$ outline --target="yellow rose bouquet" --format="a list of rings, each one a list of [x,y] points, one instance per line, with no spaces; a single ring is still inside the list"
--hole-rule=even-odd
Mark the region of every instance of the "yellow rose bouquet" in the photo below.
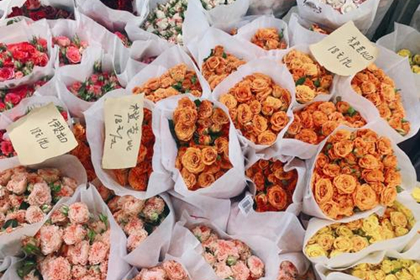
[[[345,267],[352,264],[373,252],[389,249],[401,249],[416,235],[419,228],[420,208],[416,202],[411,199],[407,193],[404,193],[390,206],[383,211],[378,211],[360,219],[347,219],[342,222],[327,221],[314,218],[309,222],[305,238],[304,247],[303,251],[310,260],[316,263],[321,263],[331,267]]]
[[[279,65],[274,61],[266,59],[259,59],[248,63],[240,68],[237,72],[233,74],[220,85],[213,93],[214,98],[223,104],[228,108],[230,117],[234,124],[240,136],[240,139],[244,146],[249,146],[257,150],[263,149],[278,143],[285,132],[287,127],[291,121],[291,106],[294,102],[294,91],[293,82],[286,68]]]
[[[405,188],[411,188],[415,181],[415,172],[407,156],[388,138],[377,133],[370,129],[355,129],[339,127],[321,145],[316,156],[309,163],[311,174],[309,182],[309,195],[305,196],[304,207],[304,212],[320,218],[335,220],[356,215],[360,212],[373,210],[379,206],[392,206],[398,194]]]

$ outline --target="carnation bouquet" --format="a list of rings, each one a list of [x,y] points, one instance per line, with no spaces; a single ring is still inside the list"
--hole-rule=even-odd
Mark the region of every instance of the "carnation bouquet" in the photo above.
[[[315,157],[307,162],[307,166],[310,171],[309,189],[304,199],[304,212],[323,219],[335,220],[353,216],[358,217],[365,211],[371,213],[380,206],[391,206],[399,193],[404,189],[410,189],[414,185],[415,173],[406,155],[388,138],[368,128],[373,127],[381,132],[381,123],[376,123],[363,129],[353,129],[345,127],[339,127],[325,140],[321,144]]]
[[[294,104],[294,90],[292,78],[285,67],[279,65],[275,62],[267,59],[258,59],[248,63],[240,68],[237,72],[233,73],[214,90],[213,97],[227,107],[232,121],[237,129],[241,142],[245,147],[249,147],[259,151],[268,147],[278,145],[280,140],[292,118],[291,104]]]
[[[108,93],[94,104],[91,108],[84,113],[86,119],[87,133],[87,138],[90,145],[92,156],[92,161],[96,174],[103,184],[115,192],[118,196],[131,195],[143,199],[152,197],[165,191],[172,188],[173,184],[168,173],[161,164],[161,148],[156,144],[155,140],[158,124],[153,114],[155,105],[152,102],[145,100],[143,109],[144,115],[142,127],[142,136],[140,148],[138,154],[138,162],[134,168],[107,170],[102,168],[103,149],[105,141],[105,128],[103,111],[105,98],[109,98],[126,96],[130,93],[122,88]]]
[[[82,188],[71,198],[60,203],[53,211],[50,217],[33,237],[27,237],[22,240],[22,250],[28,255],[17,270],[17,274],[23,279],[30,277],[38,277],[53,280],[88,278],[95,279],[121,279],[130,268],[122,261],[125,251],[122,240],[126,240],[124,234],[118,226],[104,203],[94,187],[90,186],[88,189]]]
[[[147,280],[151,279],[166,280],[192,280],[186,268],[182,263],[184,259],[175,258],[169,255],[165,255],[165,260],[157,265],[152,267],[142,268],[139,270],[133,267],[127,275],[122,280]]]
[[[392,205],[359,219],[349,218],[339,222],[327,221],[314,218],[310,220],[305,238],[304,247],[304,253],[312,262],[324,264],[329,267],[347,267],[371,253],[387,249],[402,250],[406,245],[416,234],[420,226],[419,219],[419,207],[407,193],[399,194],[397,199]]]
[[[268,16],[262,16],[239,28],[235,37],[250,42],[267,51],[273,51],[285,49],[289,47],[289,38],[287,25],[284,21]]]

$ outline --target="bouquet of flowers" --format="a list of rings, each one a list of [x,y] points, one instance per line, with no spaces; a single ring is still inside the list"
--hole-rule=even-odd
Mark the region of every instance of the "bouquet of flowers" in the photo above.
[[[186,93],[190,93],[195,96],[200,97],[202,94],[202,89],[199,81],[196,74],[194,70],[189,70],[187,64],[178,64],[170,69],[161,76],[157,78],[149,79],[146,83],[141,86],[137,86],[132,89],[133,94],[139,94],[144,93],[146,98],[153,102],[157,102],[168,97],[172,96]]]
[[[134,13],[133,8],[133,3],[132,5],[133,0],[119,0],[115,1],[111,0],[101,0],[101,2],[107,6],[112,9],[121,10],[127,11],[131,13]]]
[[[87,48],[88,44],[86,41],[81,41],[76,34],[73,38],[69,38],[65,36],[61,36],[53,37],[53,43],[59,47],[59,66],[67,65],[72,64],[80,64],[84,50]]]
[[[291,138],[311,144],[316,145],[323,141],[326,138],[340,125],[346,125],[350,127],[359,128],[364,126],[366,122],[359,112],[352,107],[348,102],[342,101],[338,98],[338,102],[322,101],[314,102],[303,108],[294,112],[294,118],[293,123],[289,126],[284,138]]]
[[[1,129],[3,130],[0,130],[0,159],[12,157],[17,156],[17,154],[14,150],[13,146],[9,138],[4,136],[8,132],[4,129]]]
[[[326,216],[333,219],[338,219],[351,216],[356,212],[370,210],[379,205],[390,206],[394,203],[398,192],[401,191],[401,185],[402,179],[396,156],[390,140],[386,137],[380,136],[375,132],[369,129],[361,129],[352,132],[344,129],[336,131],[328,138],[321,151],[316,158],[310,184],[315,201]]]
[[[188,5],[188,0],[171,0],[166,3],[162,4],[158,4],[154,10],[150,12],[149,16],[148,16],[141,26],[143,29],[169,41],[169,42],[182,45],[183,43],[182,32],[182,28],[185,17],[185,13],[187,9]]]
[[[211,265],[217,276],[222,279],[230,279],[237,280],[242,279],[246,280],[257,279],[262,279],[265,275],[265,265],[261,259],[254,255],[248,245],[241,241],[236,239],[228,240],[222,239],[210,228],[204,225],[199,225],[191,229],[192,232],[200,242],[203,248],[203,256],[207,263]]]
[[[228,5],[233,3],[237,0],[200,0],[203,6],[206,10],[210,10],[220,5]]]
[[[406,115],[406,111],[403,106],[400,90],[396,87],[395,82],[381,69],[374,64],[372,64],[357,74],[352,80],[351,85],[354,91],[368,100],[373,103],[378,110],[381,117],[386,120],[391,127],[403,136],[407,135],[410,131],[411,126],[409,121],[405,119]]]
[[[114,73],[107,72],[102,70],[102,66],[100,62],[96,62],[93,67],[93,74],[86,79],[86,80],[82,82],[78,81],[68,86],[68,90],[72,93],[77,97],[85,101],[90,102],[94,102],[101,98],[106,93],[115,89],[121,88],[118,79]]]
[[[12,12],[7,15],[7,18],[18,16],[24,16],[29,18],[35,21],[42,19],[47,19],[51,20],[60,19],[74,19],[74,14],[64,9],[54,7],[50,5],[42,5],[40,0],[26,0],[22,7],[13,7]]]
[[[132,41],[130,40],[125,32],[121,32],[117,31],[113,33],[122,41],[122,42],[125,47],[130,47],[132,45]]]
[[[321,2],[330,6],[336,11],[337,11],[342,14],[345,14],[355,10],[362,4],[367,0],[352,0],[348,1],[344,0],[328,0],[330,1],[324,0],[318,0]]]
[[[280,263],[279,272],[279,274],[277,280],[314,280],[316,279],[313,271],[311,267],[308,270],[304,275],[299,275],[298,271],[296,267],[292,262],[288,261],[284,261]]]
[[[46,39],[34,37],[30,42],[23,42],[8,44],[0,44],[0,82],[1,82],[13,79],[18,79],[31,74],[35,66],[44,67],[47,65],[49,60],[47,48],[47,43]]]
[[[284,62],[292,75],[296,85],[296,100],[300,103],[307,103],[315,99],[319,95],[328,95],[333,82],[333,75],[307,54],[295,49],[293,49],[283,57],[283,64]]]
[[[213,49],[212,48],[208,57],[204,59],[202,66],[202,72],[204,77],[209,83],[212,90],[221,82],[228,76],[233,72],[237,70],[238,67],[246,63],[245,61],[238,58],[231,54],[226,53],[223,46],[219,45]]]
[[[214,106],[213,103],[207,100],[198,100],[192,101],[187,97],[179,99],[177,107],[173,113],[173,120],[169,120],[170,127],[172,135],[177,143],[178,151],[175,167],[179,170],[186,185],[189,190],[195,190],[208,187],[219,178],[225,174],[232,166],[229,157],[229,118],[223,110]]]
[[[317,33],[327,35],[331,33],[329,32],[318,25],[319,24],[314,23],[310,26],[309,30]]]
[[[80,161],[84,167],[87,173],[88,181],[91,182],[97,177],[92,163],[91,156],[91,152],[89,144],[87,140],[86,131],[86,127],[80,123],[73,124],[73,133],[75,137],[78,144],[76,148],[71,151],[70,154],[77,157]]]
[[[264,49],[264,50],[285,49],[287,48],[287,44],[284,38],[283,30],[280,30],[280,31],[275,28],[261,28],[257,30],[257,31],[254,35],[251,40],[252,43]]]
[[[287,89],[283,88],[276,84],[271,77],[261,73],[255,73],[245,77],[225,94],[223,94],[219,97],[219,101],[225,105],[229,110],[230,115],[236,128],[240,130],[245,137],[255,144],[266,145],[271,145],[277,140],[277,134],[289,123],[289,118],[286,113],[291,103],[291,94]]]
[[[296,170],[286,171],[284,169],[284,163],[279,160],[268,160],[260,159],[249,168],[246,170],[246,174],[256,186],[256,193],[254,199],[255,202],[254,207],[257,212],[276,211],[285,211],[289,205],[293,202],[292,198],[298,181],[298,174]]]
[[[127,280],[148,280],[152,279],[165,280],[191,280],[191,279],[182,264],[174,260],[167,260],[156,266],[149,268],[142,268],[141,271],[134,276],[134,278],[124,279]]]
[[[40,222],[58,201],[63,197],[68,197],[72,196],[78,186],[78,182],[71,178],[63,176],[58,168],[45,168],[36,170],[32,170],[22,166],[1,171],[1,176],[2,193],[0,218],[2,227],[1,234],[8,233],[26,225]]]

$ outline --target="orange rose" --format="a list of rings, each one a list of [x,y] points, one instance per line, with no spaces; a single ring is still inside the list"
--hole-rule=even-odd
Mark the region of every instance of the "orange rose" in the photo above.
[[[339,123],[334,121],[326,121],[322,126],[322,134],[326,136],[330,135],[339,125]]]
[[[322,178],[317,181],[314,186],[314,191],[313,189],[315,199],[319,205],[323,204],[331,200],[334,194],[334,191],[333,186],[330,179],[324,178]]]
[[[229,155],[229,142],[227,138],[225,137],[218,137],[214,142],[216,148],[218,153],[220,154],[224,154],[225,157],[228,157]]]
[[[253,100],[249,105],[251,112],[255,115],[259,114],[260,113],[262,108],[261,103],[257,100]]]
[[[388,155],[392,153],[393,152],[391,144],[391,142],[388,138],[384,137],[380,137],[376,144],[378,150],[381,155]]]
[[[382,171],[378,170],[364,170],[362,173],[362,178],[367,182],[383,182],[384,180],[384,176]]]
[[[270,187],[267,192],[268,200],[269,204],[274,207],[277,211],[286,210],[285,209],[287,205],[287,193],[279,186],[275,185]]]
[[[212,102],[211,102],[207,100],[203,100],[200,105],[198,109],[198,118],[201,119],[208,119],[212,116],[213,110],[213,106]]]
[[[265,177],[262,172],[256,172],[252,178],[251,178],[254,183],[256,187],[257,191],[264,191],[265,189]]]
[[[295,139],[298,140],[311,144],[317,144],[318,135],[312,130],[310,129],[301,129],[299,133],[295,136]]]
[[[216,108],[213,110],[213,114],[211,118],[214,123],[214,124],[221,125],[228,124],[229,122],[229,118],[225,112],[220,108]]]
[[[364,168],[365,169],[375,169],[379,167],[379,163],[377,158],[372,155],[368,154],[361,158],[360,158],[358,163],[360,167]]]
[[[271,82],[272,82],[270,77],[263,74],[260,75],[264,75],[260,78],[258,78],[254,79],[251,86],[253,91],[256,92],[262,92],[267,91],[269,87]]]
[[[329,163],[329,159],[325,154],[321,153],[318,155],[315,165],[316,163],[316,168],[321,169],[327,164]]]
[[[270,145],[274,143],[277,137],[274,133],[268,130],[267,130],[262,133],[258,135],[258,144],[265,145]]]
[[[394,155],[388,155],[384,157],[382,161],[384,165],[384,167],[391,168],[395,168],[397,165],[397,157]]]
[[[177,123],[175,126],[175,132],[179,140],[183,141],[187,141],[191,140],[196,129],[195,125],[186,125],[183,123]]]
[[[353,200],[351,195],[336,195],[335,197],[334,195],[334,200],[337,204],[338,211],[339,215],[347,216],[351,216],[354,214],[353,209],[354,209],[354,205]]]
[[[313,119],[314,125],[318,127],[322,126],[322,124],[329,120],[326,114],[320,111],[314,111],[313,114]]]
[[[319,206],[322,212],[329,217],[333,219],[337,219],[339,216],[339,209],[337,203],[333,201],[329,201],[325,203],[320,205]]]
[[[181,83],[184,79],[187,72],[187,66],[184,64],[179,64],[169,69],[168,71],[170,75],[174,80],[178,82],[181,81]]]
[[[391,185],[382,189],[381,193],[380,194],[380,201],[381,205],[385,206],[389,206],[388,207],[393,205],[396,199],[397,195],[397,190],[395,186]]]
[[[197,109],[196,108],[196,104],[187,97],[183,97],[185,98],[181,98],[178,102],[177,110],[181,110],[187,108]]]
[[[204,65],[205,64],[204,66],[208,68],[209,70],[213,70],[217,69],[221,62],[221,59],[219,57],[215,56],[211,56],[205,61]]]
[[[396,171],[395,169],[387,169],[385,173],[385,183],[389,184],[400,185],[401,185],[402,179],[401,180],[401,175],[400,171]]]
[[[274,131],[278,132],[282,130],[287,124],[289,120],[288,116],[287,116],[286,112],[282,111],[278,111],[280,112],[276,112],[271,116],[270,121],[271,125],[272,125],[271,129]]]
[[[188,171],[186,168],[183,168],[181,172],[181,175],[186,185],[189,190],[193,190],[196,183],[196,176]]]
[[[313,100],[316,96],[316,92],[312,89],[309,87],[305,85],[299,85],[297,86],[296,87],[296,100],[300,103],[307,103]]]
[[[296,113],[294,116],[294,119],[290,126],[288,128],[287,134],[294,136],[298,134],[302,128],[302,124],[301,123],[300,118]]]
[[[229,110],[237,107],[237,103],[238,103],[235,97],[231,94],[224,94],[220,97],[219,101],[226,106]]]
[[[353,198],[355,206],[357,206],[360,210],[364,211],[372,209],[376,206],[378,205],[378,199],[376,194],[374,190],[367,184],[365,184],[357,186],[356,190],[353,194]]]
[[[244,81],[242,82],[234,88],[233,93],[238,102],[242,103],[246,103],[247,101],[251,100],[252,96],[251,88],[250,86],[250,82],[248,81]]]
[[[304,128],[308,129],[313,128],[314,124],[312,115],[311,113],[306,111],[302,111],[300,114],[300,119],[302,124]]]
[[[213,174],[209,173],[202,172],[198,177],[198,185],[201,187],[207,187],[211,185],[216,180]]]
[[[353,144],[351,141],[345,140],[347,141],[342,141],[338,142],[333,145],[334,151],[335,154],[340,157],[344,158],[352,152],[353,148]]]
[[[114,175],[116,180],[120,185],[125,186],[128,184],[128,179],[129,169],[117,169],[112,171]]]
[[[249,106],[245,104],[240,104],[238,108],[237,119],[239,123],[239,124],[244,125],[252,120],[253,115]]]
[[[339,175],[340,173],[340,167],[336,164],[332,163],[328,163],[330,164],[325,165],[323,169],[322,170],[325,175],[329,177],[333,178]]]
[[[201,149],[197,148],[188,147],[184,155],[182,157],[181,161],[183,165],[190,173],[197,174],[203,171],[205,167],[205,165],[202,161],[202,154]]]
[[[202,158],[202,162],[206,165],[211,165],[216,161],[217,157],[217,150],[213,147],[204,147],[201,152]]]
[[[337,189],[340,194],[349,194],[353,193],[357,186],[357,182],[355,178],[354,177],[350,175],[341,174],[336,177],[335,177],[333,181],[334,185]]]
[[[173,119],[175,123],[181,123],[187,126],[193,126],[197,120],[197,114],[198,116],[197,110],[189,107],[181,109],[174,110]]]
[[[329,141],[332,142],[337,142],[342,141],[349,140],[351,136],[351,132],[347,130],[339,129],[341,130],[337,130],[334,134],[330,136]]]
[[[257,212],[265,212],[266,206],[267,208],[268,200],[266,194],[261,192],[255,196],[255,201],[257,206],[256,209]]]
[[[336,111],[336,107],[334,103],[332,102],[322,102],[318,107],[319,110],[328,116],[335,112]]]
[[[350,104],[344,101],[341,101],[337,102],[335,106],[336,106],[337,110],[341,113],[344,114],[348,113],[348,112],[350,108]]]
[[[135,167],[130,170],[128,178],[128,182],[129,184],[134,190],[139,191],[146,191],[149,177],[147,171],[143,170],[143,168],[139,167]]]
[[[267,119],[260,115],[255,115],[253,118],[252,122],[253,128],[256,134],[259,134],[267,130],[268,128],[268,126]]]

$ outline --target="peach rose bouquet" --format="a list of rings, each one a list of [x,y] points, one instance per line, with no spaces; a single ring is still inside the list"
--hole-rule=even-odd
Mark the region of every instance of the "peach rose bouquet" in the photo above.
[[[354,129],[339,127],[321,144],[317,154],[308,164],[312,174],[309,181],[310,190],[304,201],[304,212],[308,213],[312,208],[315,216],[335,220],[353,216],[359,212],[371,211],[379,206],[390,206],[394,203],[398,192],[413,185],[414,177],[413,168],[407,158],[390,139],[377,133],[369,128],[363,129]],[[375,124],[375,128],[380,129],[380,124]]]
[[[121,259],[125,253],[125,249],[121,244],[125,237],[94,187],[80,188],[72,198],[62,202],[54,208],[48,220],[33,237],[26,237],[22,239],[22,249],[27,256],[17,270],[17,274],[23,279],[36,279],[40,277],[51,280],[76,279],[86,278],[97,279],[121,279],[127,272],[129,268]]]
[[[398,199],[390,206],[377,212],[367,215],[360,219],[349,218],[339,222],[327,221],[314,218],[310,220],[305,238],[304,249],[305,254],[312,262],[325,264],[329,267],[344,267],[354,263],[371,253],[387,249],[393,249],[400,250],[415,236],[419,226],[419,206],[411,199],[407,193],[399,195]]]
[[[107,187],[115,192],[115,194],[120,196],[131,195],[143,199],[152,197],[169,189],[173,186],[169,176],[160,161],[161,154],[155,142],[156,126],[153,115],[155,105],[149,100],[144,100],[142,131],[141,143],[139,148],[136,166],[132,168],[108,170],[102,168],[103,147],[105,140],[104,132],[105,128],[103,111],[104,109],[104,100],[107,98],[113,98],[125,96],[130,94],[127,90],[119,89],[108,93],[94,104],[91,108],[84,113],[86,121],[87,133],[87,138],[90,146],[92,157],[92,163],[99,180]]]
[[[166,260],[155,266],[151,267],[143,268],[139,271],[134,267],[125,278],[122,279],[126,280],[149,280],[153,279],[160,280],[192,280],[183,264],[175,259],[167,258]]]
[[[245,147],[251,147],[257,150],[261,150],[271,146],[278,145],[292,119],[292,115],[291,106],[294,102],[294,93],[293,82],[286,68],[268,59],[258,59],[250,62],[243,66],[217,87],[213,93],[213,97],[223,104],[228,108],[230,116],[240,136],[240,140]]]
[[[243,175],[243,160],[238,141],[227,113],[219,103],[195,98],[189,95],[167,99],[158,103],[155,112],[160,114],[161,129],[157,139],[163,155],[162,162],[165,168],[172,172],[175,183],[175,191],[185,196],[196,194],[206,194],[219,198],[231,197],[240,193],[246,185]]]

